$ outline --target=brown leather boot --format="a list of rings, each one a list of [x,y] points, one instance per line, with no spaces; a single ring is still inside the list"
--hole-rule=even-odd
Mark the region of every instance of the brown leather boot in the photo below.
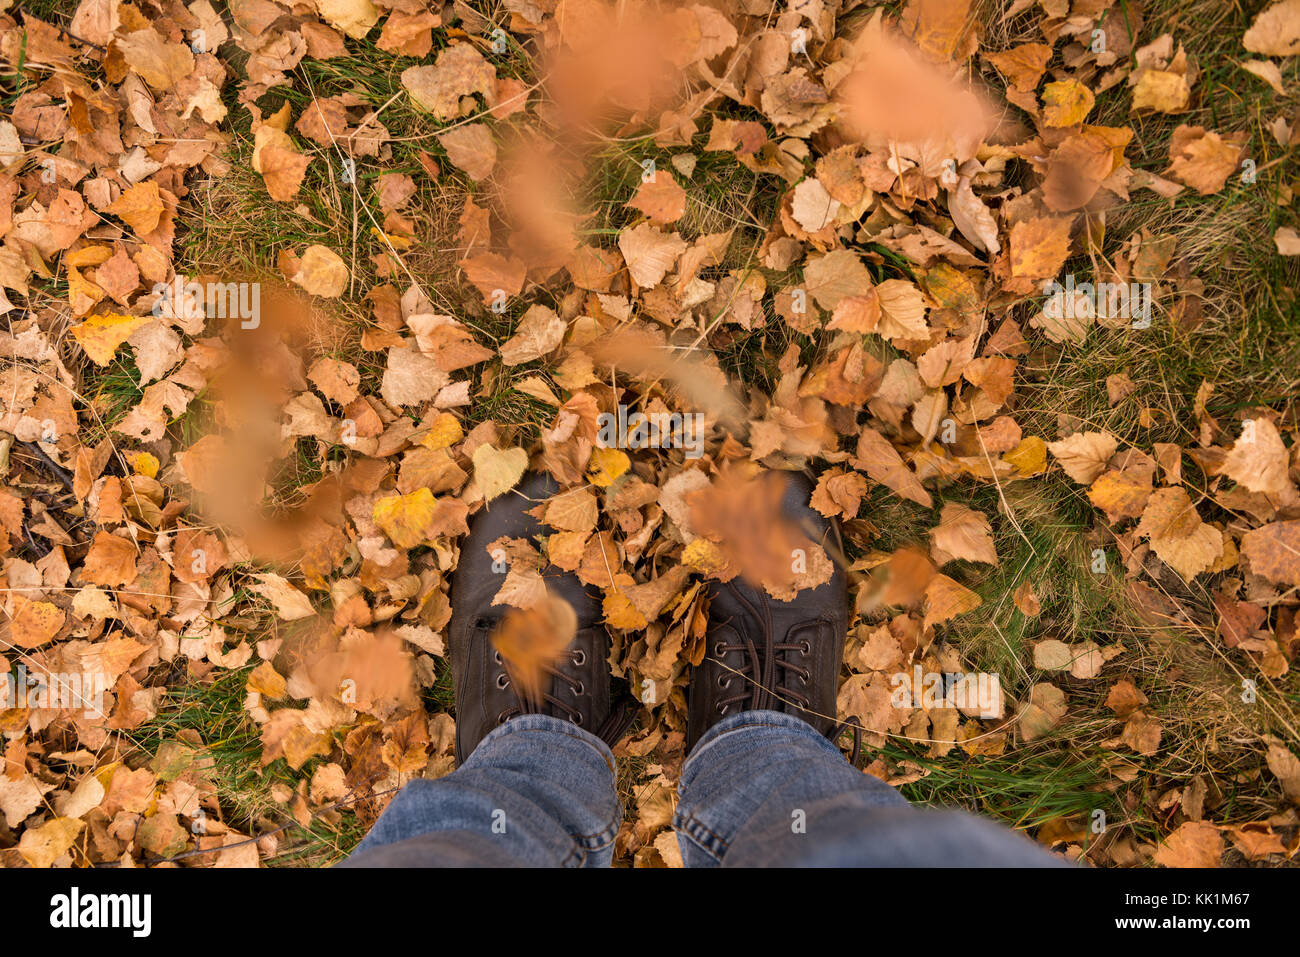
[[[705,659],[692,675],[688,703],[687,749],[723,717],[745,710],[776,710],[802,718],[827,737],[837,734],[836,699],[848,617],[846,575],[838,560],[843,551],[838,526],[808,507],[814,483],[800,472],[771,473],[769,480],[787,482],[782,502],[783,513],[799,522],[810,539],[825,549],[836,564],[831,580],[816,588],[800,591],[791,602],[778,601],[738,577],[727,583],[711,582]]]
[[[505,564],[495,565],[487,547],[501,537],[528,538],[534,543],[544,528],[537,519],[524,513],[560,490],[553,478],[545,473],[529,473],[515,489],[494,500],[474,517],[451,582],[452,614],[448,631],[456,705],[458,761],[464,761],[488,732],[510,718],[523,713],[541,713],[567,720],[613,744],[628,726],[636,712],[621,697],[619,707],[611,707],[611,672],[608,664],[609,636],[602,622],[602,604],[597,590],[588,591],[575,574],[549,567],[543,574],[548,590],[571,604],[578,618],[578,633],[561,658],[547,667],[538,702],[515,690],[503,660],[489,639],[509,608],[491,603],[504,580]]]

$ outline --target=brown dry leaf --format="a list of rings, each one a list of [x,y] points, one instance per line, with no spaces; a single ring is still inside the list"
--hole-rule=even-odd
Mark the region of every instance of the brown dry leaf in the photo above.
[[[735,465],[722,470],[711,483],[685,494],[689,524],[696,534],[706,537],[718,545],[728,564],[752,584],[790,585],[797,573],[791,558],[801,551],[806,556],[816,548],[799,523],[786,516],[781,506],[787,481],[781,472],[754,471],[745,466]]]
[[[1000,53],[983,54],[985,58],[1020,92],[1029,92],[1036,88],[1052,56],[1052,46],[1040,43],[1026,43]]]
[[[37,648],[51,641],[64,625],[65,613],[55,605],[42,601],[31,601],[21,595],[14,594],[12,616],[8,623],[8,640],[19,647],[30,649]]]
[[[1041,682],[1033,685],[1030,691],[1029,697],[1018,713],[1017,729],[1023,741],[1031,741],[1040,738],[1057,725],[1067,712],[1068,708],[1064,693],[1051,683]]]
[[[991,533],[991,526],[986,516],[959,503],[949,502],[942,507],[939,525],[930,531],[931,553],[937,566],[941,566],[952,560],[963,560],[987,563],[997,567],[999,563]]]
[[[310,294],[324,298],[339,298],[347,288],[350,278],[348,267],[342,258],[331,249],[314,243],[306,249],[299,260],[299,267],[292,277],[292,281]]]
[[[315,6],[321,17],[332,26],[354,39],[362,39],[378,21],[380,12],[370,0],[315,0]]]
[[[1287,746],[1272,740],[1267,749],[1266,758],[1269,769],[1279,780],[1287,797],[1295,804],[1300,805],[1300,760]]]
[[[662,225],[667,225],[680,219],[685,212],[687,195],[685,191],[676,181],[670,172],[663,170],[656,170],[650,178],[642,180],[635,197],[625,205],[640,211],[653,222]]]
[[[462,260],[457,264],[464,270],[466,277],[482,294],[484,302],[490,304],[498,298],[498,294],[511,298],[519,295],[522,290],[527,270],[524,263],[516,259],[504,257],[495,253],[483,253]]]
[[[846,472],[842,469],[836,468],[823,473],[811,497],[811,506],[826,517],[841,516],[847,519],[853,518],[857,515],[862,499],[867,489],[866,478],[855,472]]]
[[[1149,110],[1162,113],[1171,114],[1183,112],[1187,109],[1191,93],[1185,74],[1156,69],[1148,68],[1140,71],[1133,93],[1132,107],[1134,111]]]
[[[1173,133],[1170,145],[1171,164],[1164,174],[1194,189],[1201,195],[1209,195],[1220,191],[1237,168],[1241,158],[1241,137],[1237,135],[1226,138],[1215,132],[1196,126],[1181,125]]]
[[[836,310],[845,298],[868,299],[871,307],[879,317],[879,303],[869,271],[859,255],[848,249],[836,249],[825,255],[809,259],[804,269],[805,289],[821,309]]]
[[[567,601],[548,594],[541,602],[528,608],[509,608],[491,636],[492,644],[506,662],[510,679],[533,702],[540,703],[547,668],[557,661],[572,642],[577,630],[577,615]]]
[[[1276,833],[1264,822],[1256,824],[1248,824],[1229,828],[1228,832],[1236,848],[1250,861],[1260,861],[1274,854],[1285,854],[1288,850],[1280,835]]]
[[[115,43],[127,65],[143,79],[156,93],[163,93],[175,87],[195,72],[195,59],[191,50],[186,44],[166,41],[152,26],[115,37]]]
[[[1240,64],[1242,68],[1263,80],[1279,95],[1286,95],[1281,72],[1276,63],[1266,60],[1250,60]]]
[[[1155,863],[1172,868],[1216,868],[1220,866],[1223,850],[1222,835],[1218,827],[1206,822],[1192,822],[1183,823],[1158,848],[1154,856]]]
[[[1162,726],[1158,719],[1138,709],[1130,716],[1123,729],[1120,741],[1143,756],[1152,756],[1158,752],[1162,734]]]
[[[1288,477],[1289,453],[1275,425],[1266,418],[1244,420],[1242,433],[1224,459],[1221,472],[1250,491],[1279,498],[1289,491],[1294,492],[1294,486]]]
[[[1248,51],[1268,56],[1290,57],[1300,53],[1300,0],[1279,0],[1260,12],[1243,37],[1243,44]]]
[[[1126,373],[1117,373],[1106,377],[1106,386],[1109,404],[1113,407],[1136,391],[1138,387]]]
[[[339,406],[347,406],[357,398],[361,381],[360,373],[351,363],[331,358],[325,357],[316,361],[309,370],[308,377],[322,395]]]
[[[914,284],[905,280],[891,279],[876,285],[875,290],[881,313],[881,317],[876,330],[880,335],[888,339],[922,339],[930,333],[925,320],[926,306],[923,294]]]
[[[893,705],[890,686],[881,675],[852,674],[839,688],[836,705],[837,715],[856,719],[864,729],[874,732],[889,732],[901,727],[904,712]]]
[[[1010,232],[1010,262],[1012,277],[1030,279],[1047,279],[1057,276],[1069,254],[1072,220],[1068,218],[1036,218],[1017,223]]]
[[[497,157],[497,147],[488,127],[482,122],[459,127],[438,136],[439,142],[447,152],[449,160],[476,182],[486,179],[495,168]]]
[[[624,257],[630,275],[639,288],[648,289],[658,285],[686,249],[688,244],[677,233],[665,234],[649,222],[623,231],[619,234],[618,245]]]
[[[983,601],[979,595],[945,575],[937,573],[930,581],[925,590],[926,604],[924,627],[943,623],[979,607]]]
[[[285,202],[293,200],[297,195],[311,158],[302,154],[287,133],[286,129],[290,114],[287,101],[283,108],[266,122],[254,127],[254,148],[251,160],[252,168],[261,175],[271,197],[278,201]]]
[[[1151,496],[1136,531],[1139,537],[1148,537],[1157,556],[1187,581],[1210,568],[1223,553],[1223,536],[1219,530],[1202,522],[1186,491],[1179,487],[1157,489]]]
[[[435,357],[425,355],[412,345],[392,347],[388,352],[386,369],[381,384],[380,394],[384,401],[395,407],[421,404],[434,398],[442,388],[450,383],[450,376],[443,371]]]
[[[1291,227],[1279,227],[1276,231],[1273,238],[1276,249],[1280,255],[1291,256],[1300,256],[1300,232]]]
[[[275,608],[279,618],[286,621],[292,621],[314,616],[316,612],[307,596],[296,588],[282,576],[274,573],[265,573],[254,576],[259,584],[249,586],[250,590],[268,599]]]
[[[1151,472],[1139,470],[1109,470],[1098,477],[1088,490],[1088,499],[1097,507],[1106,512],[1108,520],[1113,523],[1125,518],[1139,518],[1153,489]]]
[[[547,500],[542,520],[553,528],[567,531],[587,533],[594,529],[599,517],[599,504],[596,497],[589,489],[578,488],[552,496]]]
[[[1125,678],[1116,682],[1109,690],[1105,705],[1110,709],[1121,719],[1127,719],[1143,705],[1148,703],[1148,697],[1141,692],[1131,680]]]
[[[501,360],[505,366],[513,366],[538,359],[554,351],[562,342],[568,325],[549,307],[538,304],[530,307],[521,320],[513,336],[500,347]]]
[[[1247,561],[1253,573],[1278,584],[1293,587],[1300,587],[1300,520],[1273,522],[1245,533],[1241,541],[1241,553]]]
[[[1069,645],[1057,639],[1047,639],[1033,643],[1033,662],[1035,667],[1041,670],[1052,671],[1061,671],[1066,670],[1070,667],[1073,660],[1074,654]]]
[[[444,122],[460,115],[461,97],[479,94],[490,104],[495,101],[496,69],[485,60],[471,42],[452,44],[440,52],[434,65],[409,67],[401,75],[401,82],[416,103],[433,114],[434,118]]]
[[[1023,581],[1016,589],[1013,595],[1013,601],[1017,608],[1027,617],[1037,617],[1041,612],[1041,604],[1033,586],[1029,581]]]
[[[1118,446],[1118,440],[1107,431],[1085,431],[1076,433],[1059,441],[1047,443],[1047,448],[1070,477],[1080,485],[1090,485],[1101,475]]]
[[[25,830],[18,842],[17,849],[22,858],[33,868],[48,868],[70,851],[85,825],[82,821],[64,817],[53,817],[39,827]]]
[[[932,506],[932,499],[915,474],[909,469],[891,443],[878,432],[865,426],[860,434],[855,457],[852,461],[854,468],[864,472],[873,480],[889,488],[901,497],[914,501],[928,508]]]
[[[420,58],[427,56],[432,48],[432,29],[441,25],[441,17],[437,13],[426,10],[408,14],[394,10],[386,20],[376,44],[379,49],[399,55]]]
[[[125,221],[138,236],[144,236],[155,231],[164,211],[164,207],[157,182],[147,180],[136,184],[123,192],[116,201],[107,208],[107,212]]]
[[[137,547],[129,540],[102,530],[97,532],[82,567],[82,579],[93,584],[112,586],[129,585],[137,576]]]
[[[439,504],[429,488],[420,488],[411,493],[382,498],[374,502],[371,518],[397,547],[409,549],[424,543],[435,536],[438,523]]]
[[[996,219],[991,211],[973,192],[967,177],[962,177],[957,187],[949,196],[949,211],[954,223],[964,236],[980,249],[996,255],[1001,248],[998,238],[998,227]]]
[[[817,233],[833,224],[842,207],[840,201],[832,197],[823,184],[817,178],[807,178],[796,187],[793,193],[791,203],[791,214],[797,224],[808,233]]]

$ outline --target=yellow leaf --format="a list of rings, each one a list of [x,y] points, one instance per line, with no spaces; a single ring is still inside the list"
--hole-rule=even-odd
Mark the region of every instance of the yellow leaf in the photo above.
[[[78,326],[73,327],[69,330],[95,365],[106,366],[112,361],[118,348],[134,331],[153,319],[150,315],[141,317],[116,314],[104,314],[91,317]]]
[[[135,185],[122,193],[116,201],[107,207],[107,211],[126,222],[139,237],[153,232],[157,227],[164,209],[158,185],[150,179]]]
[[[1058,127],[1072,126],[1082,122],[1094,104],[1094,97],[1091,91],[1080,82],[1073,79],[1045,84],[1042,96],[1044,121],[1047,125]]]
[[[1012,276],[1017,278],[1044,279],[1056,276],[1069,254],[1072,219],[1044,217],[1025,220],[1017,223],[1012,229],[1010,237],[1010,255]]]
[[[293,282],[301,287],[311,295],[326,298],[339,298],[347,287],[350,275],[346,264],[338,254],[324,246],[313,244],[307,248],[300,260],[299,268],[292,278]]]
[[[1029,436],[1022,439],[1016,447],[1002,456],[1002,460],[1015,467],[1021,476],[1026,477],[1040,474],[1046,470],[1046,444],[1042,438],[1035,436]]]
[[[435,498],[430,488],[419,488],[414,492],[404,495],[398,495],[382,499],[375,503],[372,513],[373,520],[399,548],[412,548],[425,541],[427,529],[432,525],[437,509]]]
[[[381,244],[389,246],[396,250],[401,251],[409,248],[412,244],[412,239],[387,233],[375,227],[371,227],[370,231]]]
[[[1167,71],[1148,69],[1141,72],[1133,92],[1132,111],[1149,110],[1168,114],[1181,112],[1187,108],[1190,96],[1190,88],[1184,75]]]
[[[631,464],[628,456],[622,450],[597,447],[592,452],[588,466],[588,476],[591,482],[598,487],[604,488],[608,487],[620,476],[627,472]]]
[[[474,467],[474,480],[486,501],[490,501],[514,487],[522,477],[528,463],[528,453],[523,449],[518,447],[502,450],[491,445],[485,444],[476,449],[472,456]]]
[[[82,821],[66,817],[55,817],[37,828],[25,830],[16,848],[29,865],[36,868],[48,868],[71,848],[85,825]]]
[[[606,591],[603,601],[603,610],[606,623],[611,627],[623,630],[640,630],[646,628],[648,623],[646,618],[631,602],[625,591],[616,586]],[[620,575],[619,579],[625,579],[628,585],[634,581],[627,575]]]
[[[691,542],[682,552],[682,563],[707,575],[716,572],[726,564],[725,557],[715,543],[705,538],[701,537]]]
[[[458,419],[451,413],[443,412],[438,415],[431,424],[428,432],[420,442],[422,446],[431,450],[436,450],[450,447],[460,441],[463,436],[463,430]]]
[[[159,460],[152,454],[148,452],[139,452],[132,456],[129,461],[134,472],[149,478],[156,478],[160,465]]]
[[[59,631],[64,624],[65,616],[63,611],[51,603],[35,601],[30,601],[21,595],[14,595],[13,618],[9,622],[9,641],[23,648],[36,648],[49,642]]]
[[[316,6],[321,17],[353,39],[362,39],[378,21],[380,14],[375,5],[368,0],[317,0]]]

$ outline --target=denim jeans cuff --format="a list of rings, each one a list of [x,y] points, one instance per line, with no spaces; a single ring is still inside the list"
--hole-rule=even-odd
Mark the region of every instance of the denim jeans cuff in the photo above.
[[[464,765],[469,765],[475,756],[487,746],[508,735],[522,732],[543,731],[566,735],[586,744],[598,752],[613,773],[616,768],[614,755],[608,745],[599,738],[569,721],[542,714],[522,714],[510,719],[493,729],[481,740]]]
[[[699,739],[684,763],[681,777],[683,781],[690,773],[691,768],[714,743],[723,737],[750,728],[764,727],[785,729],[813,746],[821,748],[834,755],[843,757],[838,747],[802,719],[785,713],[767,710],[747,710],[724,718],[710,729]]]

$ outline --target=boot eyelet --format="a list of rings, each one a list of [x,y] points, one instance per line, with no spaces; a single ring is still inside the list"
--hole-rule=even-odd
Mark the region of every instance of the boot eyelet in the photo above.
[[[497,717],[497,723],[498,725],[503,723],[507,720],[509,712],[509,708],[499,713]]]
[[[585,694],[585,684],[580,681],[577,686],[578,687],[572,689],[575,697]]]
[[[719,641],[714,644],[714,651],[715,657],[722,658],[726,653],[724,643],[725,642]]]
[[[497,688],[503,690],[509,686],[510,682],[508,675],[503,672],[499,674],[496,683]]]
[[[500,652],[495,650],[494,655],[494,662],[498,665],[503,664],[503,660]]]
[[[730,687],[733,679],[729,676],[725,676],[719,675],[717,679],[717,685],[720,689],[725,690]]]
[[[572,655],[572,661],[575,667],[581,667],[585,664],[587,659],[585,650],[581,649],[576,649]]]
[[[570,716],[569,720],[577,726],[581,727],[583,724],[583,715],[579,713],[573,716]]]
[[[811,643],[806,639],[801,642],[801,650],[800,648],[801,655],[806,656],[810,655],[811,651]]]

